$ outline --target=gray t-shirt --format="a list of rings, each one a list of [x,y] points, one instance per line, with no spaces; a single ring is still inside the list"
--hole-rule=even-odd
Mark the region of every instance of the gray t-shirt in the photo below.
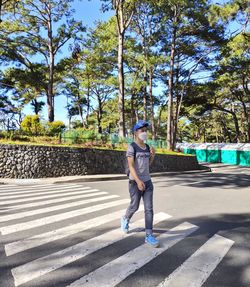
[[[150,156],[150,152],[147,146],[143,149],[135,143],[134,142],[134,147],[130,144],[128,147],[128,149],[126,155],[128,157],[134,157],[135,151],[136,148],[135,167],[135,169],[139,178],[144,182],[148,181],[151,179],[149,171]],[[129,178],[130,180],[134,180],[130,172],[129,174]]]

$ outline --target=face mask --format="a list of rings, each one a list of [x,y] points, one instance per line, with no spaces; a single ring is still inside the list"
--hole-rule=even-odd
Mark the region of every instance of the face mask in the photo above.
[[[138,136],[142,141],[146,141],[147,139],[147,133],[145,132],[143,132],[138,135]]]

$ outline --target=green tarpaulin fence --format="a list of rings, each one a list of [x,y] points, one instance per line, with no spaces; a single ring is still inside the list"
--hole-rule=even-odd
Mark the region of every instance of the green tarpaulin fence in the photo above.
[[[177,148],[187,154],[195,154],[199,162],[223,163],[238,165],[245,166],[250,166],[250,143],[244,144],[214,144],[210,143],[202,144],[196,144],[178,143]]]

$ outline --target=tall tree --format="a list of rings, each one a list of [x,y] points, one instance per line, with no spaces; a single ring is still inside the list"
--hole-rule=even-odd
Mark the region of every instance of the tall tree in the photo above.
[[[156,133],[154,115],[154,102],[155,98],[153,92],[154,83],[157,71],[157,66],[162,63],[162,58],[157,51],[161,24],[157,15],[154,10],[154,6],[151,1],[139,1],[136,6],[136,11],[133,17],[133,20],[131,25],[131,29],[132,34],[135,34],[136,39],[137,49],[141,56],[137,57],[141,67],[141,71],[139,71],[143,76],[143,84],[142,88],[143,100],[143,117],[145,121],[150,119],[153,139],[157,138],[156,137]],[[130,61],[130,65],[133,65],[134,58]]]
[[[78,87],[86,101],[87,107],[86,123],[87,125],[87,120],[90,110],[90,101],[93,101],[92,107],[96,112],[99,133],[103,132],[101,123],[103,114],[103,106],[117,87],[117,82],[113,75],[116,63],[116,49],[117,45],[116,40],[115,21],[112,17],[109,21],[96,23],[96,27],[92,29],[89,29],[85,39],[80,47],[74,52],[74,58],[78,60],[75,66],[69,74],[74,77],[77,76],[79,87]]]
[[[79,32],[85,31],[81,23],[76,21],[72,17],[73,13],[70,7],[70,1],[63,0],[57,1],[50,1],[38,0],[34,1],[26,0],[19,4],[15,15],[15,26],[11,32],[11,35],[8,28],[5,29],[2,40],[0,43],[1,52],[8,58],[27,66],[31,69],[34,62],[34,56],[42,62],[45,60],[45,64],[47,76],[46,94],[47,98],[48,118],[50,122],[54,121],[54,99],[55,93],[54,88],[54,84],[56,65],[56,57],[61,49],[69,40],[76,39]],[[3,50],[7,48],[7,51],[11,51],[11,53],[7,53]],[[9,21],[13,21],[13,17]]]
[[[125,137],[125,115],[124,111],[125,101],[124,76],[124,49],[125,33],[131,23],[132,17],[135,12],[135,8],[136,0],[101,0],[107,4],[102,7],[106,10],[111,8],[114,10],[115,14],[117,28],[118,42],[118,52],[117,56],[118,66],[118,80],[119,84],[118,103],[118,110],[120,115],[119,124],[118,122],[119,128],[119,134],[121,137]]]
[[[67,97],[67,106],[69,121],[69,128],[71,125],[71,118],[74,116],[79,115],[81,119],[82,127],[86,127],[87,125],[84,118],[84,106],[86,106],[87,102],[84,93],[83,89],[82,89],[80,80],[81,78],[81,74],[75,69],[71,75],[67,75],[67,81],[65,84],[65,93]]]
[[[229,36],[224,45],[222,45],[218,59],[218,65],[219,67],[215,75],[215,80],[219,85],[217,93],[226,103],[225,98],[229,99],[229,103],[233,103],[233,106],[224,107],[228,113],[232,114],[235,125],[235,129],[236,135],[234,140],[237,141],[243,140],[244,141],[250,142],[250,78],[250,59],[250,10],[248,1],[244,0],[232,0],[223,6],[217,5],[213,5],[212,9],[213,15],[213,21],[220,20],[225,26],[230,25],[231,21],[235,22],[237,28]],[[243,115],[242,132],[240,129],[238,122],[240,117],[237,117],[238,112]]]
[[[208,20],[209,14],[209,5],[203,0],[189,1],[183,0],[178,2],[170,0],[168,1],[161,1],[157,3],[159,14],[162,20],[162,35],[166,35],[166,37],[161,36],[162,42],[162,53],[169,57],[168,72],[168,77],[166,78],[168,95],[168,109],[167,132],[167,144],[169,149],[174,149],[175,145],[178,125],[178,120],[180,112],[180,107],[184,91],[189,84],[192,83],[194,71],[198,70],[200,74],[202,70],[208,72],[209,65],[208,64],[210,54],[216,46],[216,41],[220,40],[223,33],[223,29],[215,23],[212,27]]]

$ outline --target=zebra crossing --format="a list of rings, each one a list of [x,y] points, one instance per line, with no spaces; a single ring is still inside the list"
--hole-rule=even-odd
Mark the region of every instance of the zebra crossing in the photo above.
[[[135,219],[130,225],[130,231],[127,235],[122,233],[119,225],[121,216],[125,213],[125,209],[129,202],[128,198],[123,199],[118,195],[79,184],[45,184],[41,185],[18,186],[12,185],[0,186],[0,241],[5,253],[5,259],[0,264],[0,268],[9,267],[11,271],[11,275],[15,286],[52,286],[51,283],[40,285],[45,279],[53,274],[61,274],[56,272],[64,269],[68,266],[72,268],[88,256],[117,244],[121,246],[125,240],[136,238],[143,231],[144,221],[142,205],[137,212],[139,219]],[[132,246],[129,250],[98,267],[73,277],[64,284],[55,275],[53,279],[53,286],[56,286],[56,281],[60,282],[58,286],[77,287],[111,287],[119,284],[157,258],[164,255],[167,250],[190,237],[194,236],[200,227],[188,222],[183,222],[169,229],[163,229],[157,237],[160,242],[160,248],[153,248],[147,245],[143,241],[137,246]],[[198,246],[196,251],[170,274],[166,274],[165,279],[156,286],[161,287],[199,287],[204,283],[233,246],[234,242],[215,233],[202,246]],[[173,217],[163,212],[159,212],[154,214],[154,225],[164,224]],[[86,239],[79,240],[79,236],[88,232],[102,230]],[[59,242],[63,244],[55,249],[49,246],[55,246]],[[6,281],[4,287],[9,287],[13,286]],[[145,282],[144,286],[152,286]],[[46,252],[42,251],[45,245]],[[107,224],[110,228],[105,228]]]

